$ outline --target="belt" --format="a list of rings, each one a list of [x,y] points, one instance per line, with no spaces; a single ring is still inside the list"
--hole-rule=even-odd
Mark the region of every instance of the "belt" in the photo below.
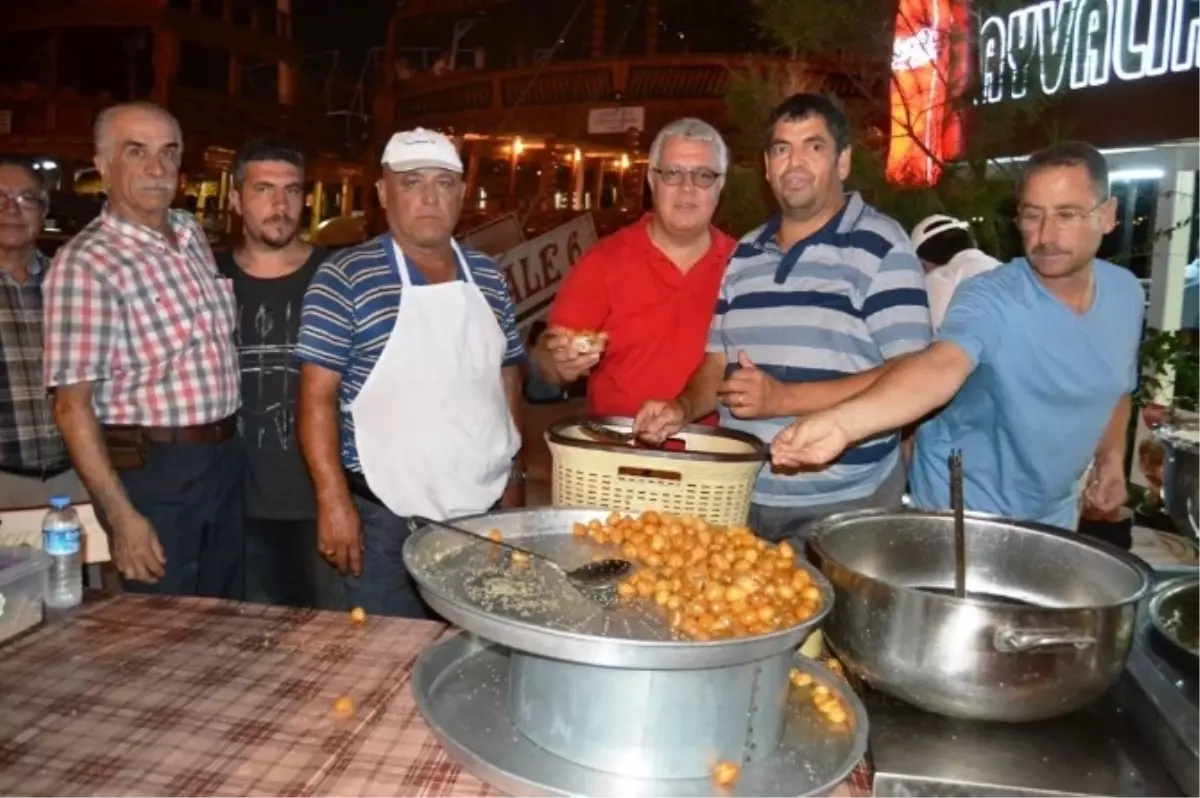
[[[69,464],[56,465],[40,468],[13,467],[0,465],[0,473],[21,477],[38,479],[45,481],[55,477],[71,469]]]
[[[344,471],[350,493],[380,506],[385,506],[368,485],[363,474],[346,469]]]
[[[103,430],[105,438],[110,442],[136,444],[146,442],[158,444],[213,444],[227,442],[237,435],[237,420],[235,414],[224,419],[206,424],[178,427],[157,427],[126,425],[104,425]]]

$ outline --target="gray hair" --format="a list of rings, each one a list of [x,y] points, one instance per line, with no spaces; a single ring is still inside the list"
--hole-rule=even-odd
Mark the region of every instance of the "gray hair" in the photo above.
[[[112,144],[111,139],[111,129],[114,119],[123,112],[136,110],[156,115],[170,124],[174,129],[182,147],[182,133],[178,120],[166,109],[154,103],[146,101],[134,101],[110,106],[102,110],[96,117],[93,130],[94,147],[96,155],[108,155]]]
[[[654,169],[659,168],[662,153],[668,139],[678,137],[687,140],[708,142],[713,146],[717,157],[717,171],[724,176],[728,168],[729,157],[728,148],[719,132],[710,124],[702,120],[688,117],[673,121],[662,128],[654,139],[649,152],[649,168]]]

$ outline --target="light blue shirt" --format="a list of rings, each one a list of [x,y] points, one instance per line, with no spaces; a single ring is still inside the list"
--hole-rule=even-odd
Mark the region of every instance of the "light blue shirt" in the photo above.
[[[964,283],[957,290],[937,338],[962,348],[976,367],[956,396],[937,416],[919,427],[910,475],[910,494],[916,506],[927,509],[949,508],[949,474],[947,460],[952,447],[962,450],[965,508],[1075,530],[1077,514],[1077,484],[1092,458],[1119,398],[1132,392],[1138,383],[1137,355],[1144,313],[1144,294],[1137,279],[1128,270],[1103,261],[1094,262],[1095,300],[1086,314],[1076,314],[1058,300],[1038,281],[1026,259],[1019,259]]]

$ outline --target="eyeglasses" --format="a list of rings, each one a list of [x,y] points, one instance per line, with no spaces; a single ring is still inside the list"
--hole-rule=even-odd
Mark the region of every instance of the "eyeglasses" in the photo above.
[[[661,179],[664,184],[671,186],[679,186],[684,182],[685,178],[690,177],[692,184],[699,188],[708,188],[713,186],[722,175],[712,170],[706,169],[692,169],[686,170],[678,168],[671,167],[664,169],[656,168],[652,170]]]
[[[1094,215],[1104,204],[1107,200],[1098,203],[1089,210],[1069,209],[1062,209],[1054,211],[1048,214],[1040,209],[1022,208],[1014,218],[1014,222],[1019,229],[1026,232],[1040,230],[1048,219],[1053,227],[1062,230],[1076,229],[1082,225],[1084,221]]]
[[[11,204],[15,204],[18,209],[22,211],[31,211],[40,209],[44,206],[44,201],[39,195],[29,192],[25,192],[18,194],[13,194],[0,192],[0,210],[2,210]]]

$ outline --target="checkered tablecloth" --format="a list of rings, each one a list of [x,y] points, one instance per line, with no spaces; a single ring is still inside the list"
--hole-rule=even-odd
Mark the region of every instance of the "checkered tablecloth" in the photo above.
[[[0,793],[12,795],[202,795],[479,796],[500,795],[450,760],[420,717],[409,691],[409,675],[419,653],[451,630],[435,622],[371,617],[364,626],[353,626],[347,615],[201,599],[121,596],[83,607],[75,616],[0,649]],[[842,795],[868,795],[869,774],[863,766],[837,792]],[[354,702],[353,715],[337,718],[332,705],[342,695]]]

